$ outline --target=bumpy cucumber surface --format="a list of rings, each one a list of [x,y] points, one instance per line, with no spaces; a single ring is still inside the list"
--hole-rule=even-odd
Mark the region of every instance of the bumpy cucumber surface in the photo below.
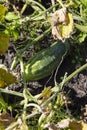
[[[30,81],[34,81],[39,80],[45,77],[46,77],[52,73],[57,67],[60,63],[62,59],[63,57],[64,59],[64,56],[69,48],[69,43],[65,42],[66,43],[56,42],[55,43],[51,45],[51,46],[46,49],[45,49],[38,53],[33,57],[29,60],[25,66],[25,76],[26,80]]]

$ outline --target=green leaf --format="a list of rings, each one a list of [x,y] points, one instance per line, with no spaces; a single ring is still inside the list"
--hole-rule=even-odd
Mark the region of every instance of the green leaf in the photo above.
[[[4,3],[6,1],[4,0],[0,0],[0,3]]]
[[[85,33],[80,33],[77,38],[78,38],[79,43],[85,42],[84,41],[87,36],[87,34]]]
[[[82,4],[86,6],[87,6],[87,0],[81,0]]]
[[[8,106],[6,102],[4,100],[0,92],[0,113],[3,109],[5,112]]]
[[[87,25],[82,25],[75,23],[75,27],[82,32],[87,33]]]
[[[8,35],[4,33],[0,33],[0,55],[2,55],[8,50],[9,42],[9,36]]]
[[[9,21],[16,20],[21,17],[18,16],[18,15],[12,12],[8,12],[5,17],[5,19]]]

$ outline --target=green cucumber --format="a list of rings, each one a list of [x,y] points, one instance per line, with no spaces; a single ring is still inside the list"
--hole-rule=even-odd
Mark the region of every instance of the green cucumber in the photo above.
[[[39,80],[46,77],[52,73],[57,67],[61,62],[61,59],[62,61],[66,53],[69,48],[69,43],[67,42],[64,43],[60,42],[56,41],[58,42],[56,42],[46,49],[45,49],[38,53],[33,57],[29,60],[25,66],[25,79],[28,81],[34,81]]]

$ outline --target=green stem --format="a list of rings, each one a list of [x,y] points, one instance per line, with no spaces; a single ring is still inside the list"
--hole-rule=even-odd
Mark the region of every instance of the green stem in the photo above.
[[[47,105],[49,105],[47,104],[57,96],[59,92],[60,92],[62,91],[58,88],[62,85],[62,81],[58,86],[56,86],[53,88],[52,89],[53,92],[55,92],[46,102],[41,105],[41,107],[43,107]],[[71,74],[64,80],[63,84],[64,84],[71,80],[75,75],[79,73],[83,70],[87,68],[87,63],[85,64]]]
[[[51,0],[52,6],[56,5],[55,4],[55,0]],[[56,10],[55,6],[53,9],[53,12],[57,11]]]
[[[38,112],[42,113],[42,111],[41,107],[37,104],[33,103],[30,103],[25,106],[27,107],[31,107],[31,106],[35,107],[40,111]]]
[[[48,12],[52,10],[54,8],[60,4],[59,3],[55,4],[55,5],[50,7],[44,11],[40,13],[36,16],[32,18],[31,16],[31,20],[37,20],[37,18],[45,14],[46,16],[47,12]],[[48,15],[48,17],[49,17],[49,16]]]
[[[59,1],[59,3],[62,7],[63,9],[65,7],[62,2],[61,0],[57,0],[58,3]]]
[[[27,88],[26,84],[25,73],[23,61],[22,57],[20,56],[19,58],[21,71],[21,75],[23,79],[24,88]]]
[[[24,5],[21,10],[21,16],[23,14],[26,9],[28,5],[28,0],[26,0]]]
[[[81,67],[76,70],[65,79],[64,84],[71,80],[74,76],[82,71],[87,68],[87,63],[81,66]],[[62,82],[58,85],[61,86]]]
[[[27,88],[24,88],[23,92],[24,100],[24,104],[22,117],[24,123],[26,123],[27,110],[28,101],[27,92]]]
[[[20,56],[19,60],[20,62],[21,74],[23,78],[24,76],[23,77],[24,74],[24,69],[23,60],[21,56]]]
[[[13,95],[21,97],[23,97],[23,94],[15,91],[4,89],[0,88],[0,92]]]
[[[11,71],[14,70],[15,67],[18,62],[18,56],[15,56],[10,69]]]
[[[45,36],[49,34],[51,31],[51,27],[42,34],[38,37],[34,39],[30,44],[28,39],[27,42],[27,44],[23,49],[19,51],[19,54],[21,54],[26,50],[32,45],[35,44]]]
[[[35,112],[34,112],[31,114],[27,116],[26,115],[26,119],[28,119],[28,120],[38,114],[40,113],[37,111]]]
[[[40,4],[40,3],[33,0],[27,0],[30,2],[35,4],[44,10],[46,10],[46,8]],[[32,5],[31,4],[31,6],[32,6]]]
[[[39,2],[32,0],[27,0],[27,2],[29,5],[30,3],[32,7],[32,4],[36,4],[38,6],[43,10],[46,10],[44,6],[42,6]],[[26,0],[23,0],[23,2],[26,2]]]

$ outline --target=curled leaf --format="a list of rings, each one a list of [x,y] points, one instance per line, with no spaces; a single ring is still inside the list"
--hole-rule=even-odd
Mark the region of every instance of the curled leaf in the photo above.
[[[8,35],[4,33],[0,33],[0,55],[2,55],[8,50],[9,42],[9,36]]]
[[[5,66],[1,65],[0,66],[0,88],[4,88],[10,85],[11,84],[15,83],[16,82],[16,78],[13,74],[8,72]]]
[[[71,35],[73,31],[73,19],[72,14],[68,13],[67,12],[66,8],[63,8],[59,10],[54,13],[51,19],[52,28],[52,32],[54,39],[58,39],[64,41],[65,41],[65,39],[69,38]]]

